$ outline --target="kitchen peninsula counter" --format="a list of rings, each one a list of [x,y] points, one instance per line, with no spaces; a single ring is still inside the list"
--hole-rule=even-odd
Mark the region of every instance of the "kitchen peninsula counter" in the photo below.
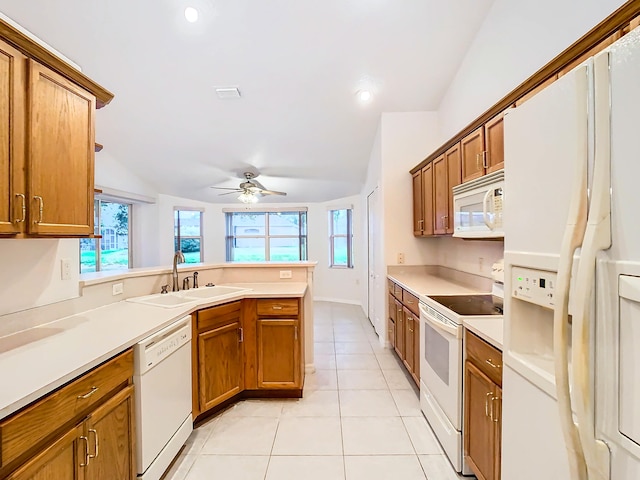
[[[197,310],[246,298],[303,298],[308,290],[308,284],[304,282],[267,282],[263,283],[226,283],[221,286],[232,286],[250,289],[213,301],[206,299],[170,308],[141,304],[125,300],[52,321],[43,325],[0,337],[0,377],[3,381],[3,387],[0,391],[0,419],[4,418],[121,352],[126,350],[153,333],[169,325],[173,322]]]

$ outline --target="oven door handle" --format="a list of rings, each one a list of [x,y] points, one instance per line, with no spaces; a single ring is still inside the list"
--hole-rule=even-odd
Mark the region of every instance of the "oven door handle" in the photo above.
[[[462,335],[460,326],[455,327],[444,323],[434,318],[426,311],[422,305],[420,306],[421,318],[423,319],[435,328],[448,334],[453,336],[457,339],[462,338]]]

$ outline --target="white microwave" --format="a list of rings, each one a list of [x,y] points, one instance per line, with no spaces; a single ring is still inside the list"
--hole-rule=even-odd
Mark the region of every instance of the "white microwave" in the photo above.
[[[454,230],[453,237],[473,239],[486,238],[504,238],[503,226],[504,170],[500,170],[490,174],[459,185],[453,188],[454,208]]]

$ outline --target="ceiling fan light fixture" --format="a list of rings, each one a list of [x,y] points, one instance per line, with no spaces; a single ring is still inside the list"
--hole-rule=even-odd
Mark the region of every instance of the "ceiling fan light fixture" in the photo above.
[[[188,22],[193,23],[197,22],[197,21],[199,17],[199,13],[197,9],[193,7],[189,6],[190,7],[186,7],[184,13],[185,17]]]
[[[258,203],[258,198],[253,192],[249,191],[244,191],[238,196],[238,200],[246,204]]]

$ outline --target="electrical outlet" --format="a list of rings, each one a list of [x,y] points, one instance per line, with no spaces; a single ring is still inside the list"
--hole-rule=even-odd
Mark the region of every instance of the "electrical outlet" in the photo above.
[[[405,260],[404,255],[404,253],[398,253],[397,256],[397,263],[400,264],[404,264]]]
[[[281,270],[280,273],[280,279],[291,279],[292,277],[292,271],[290,270]]]
[[[483,257],[479,257],[478,260],[478,267],[481,272],[483,269],[484,263],[484,259]]]
[[[112,295],[114,296],[123,294],[124,289],[123,287],[123,283],[121,282],[112,285]]]
[[[61,259],[61,279],[64,280],[69,280],[71,277],[71,260],[69,259],[65,258]]]

